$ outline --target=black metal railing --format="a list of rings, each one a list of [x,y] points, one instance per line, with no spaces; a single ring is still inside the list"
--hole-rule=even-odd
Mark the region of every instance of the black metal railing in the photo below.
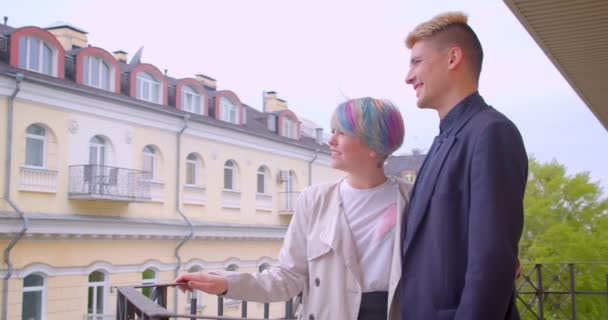
[[[256,318],[248,318],[248,314],[247,301],[241,301],[241,318],[224,317],[224,299],[220,296],[217,297],[217,316],[201,315],[197,315],[197,302],[196,295],[192,295],[193,298],[189,301],[190,310],[190,314],[176,314],[167,310],[167,288],[179,285],[175,283],[169,284],[158,284],[135,286],[126,286],[116,287],[117,293],[117,299],[116,320],[125,320],[140,319],[144,320],[153,319],[158,320],[181,319],[197,319],[220,320],[256,320]],[[290,301],[285,302],[285,312],[284,317],[276,318],[271,318],[275,320],[294,320],[294,303],[291,299]],[[270,307],[269,303],[264,303],[263,319],[269,319]],[[140,292],[140,291],[141,288],[154,288],[149,298]]]
[[[546,263],[524,265],[524,274],[516,283],[518,308],[522,319],[538,320],[553,319],[608,319],[608,263]]]
[[[69,167],[69,195],[70,199],[87,199],[102,200],[125,201],[131,202],[136,201],[147,201],[151,199],[150,188],[150,183],[146,178],[148,174],[146,172],[137,170],[99,165],[75,165]]]

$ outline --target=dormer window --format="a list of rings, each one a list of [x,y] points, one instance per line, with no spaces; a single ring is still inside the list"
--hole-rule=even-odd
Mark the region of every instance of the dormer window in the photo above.
[[[160,82],[156,80],[153,76],[145,72],[139,72],[137,75],[137,99],[155,103],[160,104],[161,100]]]
[[[239,124],[239,114],[237,105],[235,104],[229,99],[225,97],[220,97],[220,120],[228,122],[235,124]]]
[[[109,65],[101,58],[96,56],[85,56],[83,66],[83,83],[90,86],[105,90],[110,90],[111,82],[111,69]]]
[[[23,36],[19,38],[19,67],[25,69],[49,75],[54,75],[53,60],[53,50],[51,46],[39,38],[32,36]]]
[[[202,114],[201,105],[202,105],[201,100],[202,102],[201,95],[195,90],[189,86],[184,86],[182,90],[182,101],[181,99],[182,106],[182,110],[193,113],[198,114]]]
[[[285,116],[282,122],[282,135],[285,137],[292,139],[297,139],[297,124],[291,119]]]

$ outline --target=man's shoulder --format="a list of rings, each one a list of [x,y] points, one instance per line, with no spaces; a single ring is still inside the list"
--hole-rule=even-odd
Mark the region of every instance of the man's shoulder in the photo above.
[[[516,126],[508,117],[498,110],[491,106],[487,106],[482,108],[480,112],[479,112],[471,118],[469,122],[469,126],[475,128],[479,131],[483,130],[490,127],[497,126],[504,126],[509,127],[518,133],[519,131]]]

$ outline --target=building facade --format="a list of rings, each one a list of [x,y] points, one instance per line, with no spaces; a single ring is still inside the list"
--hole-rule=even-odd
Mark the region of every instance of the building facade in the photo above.
[[[218,90],[216,80],[201,74],[191,78],[179,79],[169,77],[152,64],[141,62],[141,51],[128,62],[127,53],[88,46],[86,32],[70,25],[60,25],[45,29],[34,27],[13,28],[4,24],[0,28],[0,131],[0,191],[4,195],[0,207],[0,243],[5,259],[0,263],[2,319],[113,319],[116,307],[113,286],[171,282],[178,273],[196,270],[233,270],[258,272],[275,262],[299,192],[309,185],[339,178],[344,174],[329,167],[330,154],[321,129],[304,124],[274,92],[265,92],[263,112],[248,106],[232,90]],[[188,311],[186,295],[170,290],[169,308],[179,313]],[[216,297],[200,296],[198,306],[200,314],[216,315]],[[240,303],[225,300],[225,315],[240,315]],[[249,315],[261,315],[262,304],[249,305]],[[282,315],[283,304],[271,305],[271,313]]]

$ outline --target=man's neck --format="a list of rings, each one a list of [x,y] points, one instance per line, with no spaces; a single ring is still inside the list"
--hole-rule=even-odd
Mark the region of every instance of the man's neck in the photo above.
[[[456,88],[451,92],[446,93],[446,97],[441,104],[441,106],[436,108],[439,116],[440,120],[444,119],[447,114],[459,103],[466,98],[478,90],[477,85],[472,85],[468,86],[460,86],[460,88]]]

